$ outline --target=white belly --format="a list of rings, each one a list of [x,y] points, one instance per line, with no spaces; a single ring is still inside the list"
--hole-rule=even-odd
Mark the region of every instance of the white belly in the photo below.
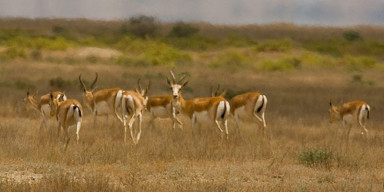
[[[110,109],[110,108],[107,103],[108,102],[103,101],[96,103],[96,105],[97,115],[106,115],[110,114],[112,109]]]
[[[41,106],[41,111],[44,115],[45,117],[49,118],[50,116],[50,110],[51,112],[49,104],[44,104],[42,105]]]
[[[241,119],[245,121],[253,121],[253,116],[250,115],[252,114],[247,113],[246,109],[245,111],[245,106],[241,106],[243,107],[240,107],[235,110],[235,114],[239,116],[240,118]]]
[[[166,108],[162,107],[151,107],[151,114],[152,114],[154,118],[170,118],[171,116],[171,114],[169,114]]]
[[[343,120],[349,125],[351,125],[353,122],[353,115],[352,114],[348,114],[343,116]]]
[[[210,118],[207,111],[204,111],[200,112],[195,112],[194,114],[198,123],[205,124],[210,124],[214,122],[210,119]]]

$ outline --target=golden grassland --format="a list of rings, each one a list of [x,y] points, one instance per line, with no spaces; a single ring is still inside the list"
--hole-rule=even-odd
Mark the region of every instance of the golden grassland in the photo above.
[[[72,139],[67,151],[64,151],[62,139],[57,139],[55,122],[52,118],[45,129],[39,130],[39,116],[35,111],[24,108],[22,100],[27,90],[8,87],[1,87],[2,102],[0,130],[0,170],[0,190],[22,191],[26,190],[39,191],[46,189],[84,191],[245,191],[375,191],[383,190],[384,177],[382,160],[384,156],[382,147],[384,143],[382,125],[383,104],[382,100],[383,90],[381,71],[368,70],[363,73],[376,83],[372,86],[353,81],[349,72],[341,69],[329,70],[314,70],[279,72],[257,72],[243,71],[233,72],[226,70],[196,67],[179,67],[176,72],[189,72],[190,85],[184,92],[186,97],[205,96],[209,95],[209,85],[219,83],[226,88],[237,92],[256,90],[267,94],[269,102],[266,115],[267,121],[267,138],[262,139],[256,125],[246,123],[240,130],[236,129],[233,119],[229,120],[230,133],[228,142],[221,140],[217,131],[210,126],[192,131],[187,120],[183,119],[186,125],[184,129],[172,130],[170,120],[156,120],[156,126],[152,128],[147,125],[149,117],[145,116],[142,138],[137,146],[123,142],[123,126],[113,117],[107,124],[104,117],[98,117],[98,127],[92,127],[91,114],[86,109],[79,144],[74,141],[74,129],[71,129]],[[98,89],[116,86],[132,90],[138,77],[144,80],[152,80],[153,84],[150,94],[168,93],[165,78],[170,68],[161,67],[143,68],[139,67],[131,68],[106,64],[56,65],[49,63],[16,61],[1,64],[2,82],[22,79],[39,89],[42,94],[50,89],[48,81],[58,75],[67,81],[73,83],[70,88],[64,88],[68,96],[81,100],[81,91],[78,86],[77,78],[80,73],[90,82],[94,76],[94,71],[99,73]],[[349,149],[345,147],[344,130],[340,123],[329,124],[327,118],[328,101],[332,97],[335,102],[356,99],[366,100],[372,107],[371,118],[368,124],[369,134],[367,138],[361,137],[357,128],[352,129]],[[300,160],[300,156],[311,150],[317,150],[329,153],[329,158],[314,164],[308,164]]]
[[[346,29],[282,24],[259,26],[217,26],[201,23],[191,25],[199,27],[199,37],[176,39],[158,36],[142,38],[120,35],[117,40],[110,37],[117,34],[124,21],[109,22],[81,20],[51,20],[1,19],[0,25],[0,101],[0,191],[380,191],[384,190],[384,134],[382,130],[384,109],[384,85],[382,47],[383,28],[379,27],[362,26]],[[38,96],[54,90],[64,90],[68,97],[81,100],[81,91],[78,79],[80,73],[87,84],[93,80],[95,73],[99,74],[97,89],[120,87],[124,89],[135,89],[138,77],[146,84],[151,79],[152,85],[149,95],[166,94],[170,91],[165,81],[172,66],[177,74],[187,74],[190,83],[183,91],[184,98],[209,96],[210,87],[219,84],[227,91],[227,100],[237,94],[249,91],[258,91],[268,96],[266,137],[262,138],[256,124],[246,123],[238,130],[233,119],[229,119],[229,140],[222,140],[214,127],[202,127],[192,131],[188,119],[182,118],[185,128],[172,130],[170,120],[156,120],[154,128],[148,125],[148,114],[144,115],[142,138],[137,146],[123,141],[123,125],[115,118],[98,117],[97,126],[92,128],[91,112],[85,108],[79,143],[75,143],[75,129],[70,129],[71,141],[66,152],[63,146],[63,131],[58,139],[55,118],[50,119],[46,128],[39,129],[40,117],[37,112],[24,106],[23,99],[28,91],[39,91]],[[328,108],[330,99],[336,103],[360,99],[372,105],[367,137],[360,136],[360,128],[354,127],[351,132],[349,146],[346,147],[345,130],[340,123],[328,124]],[[356,30],[365,39],[349,42],[339,37],[345,30]],[[182,44],[184,40],[195,45],[205,44],[210,46],[192,49],[175,46],[173,40]],[[168,34],[174,24],[162,24],[160,34]],[[52,36],[52,27],[63,34],[58,38]],[[333,47],[331,38],[336,38],[337,47]],[[213,47],[211,38],[217,36]]]

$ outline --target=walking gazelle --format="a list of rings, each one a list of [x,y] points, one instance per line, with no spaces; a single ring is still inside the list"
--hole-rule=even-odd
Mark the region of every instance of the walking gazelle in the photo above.
[[[234,117],[239,131],[242,123],[242,120],[253,121],[251,122],[256,122],[261,129],[263,137],[266,126],[265,116],[265,112],[267,105],[267,97],[257,92],[248,92],[238,95],[234,96],[229,102],[230,102],[231,109],[231,113]]]
[[[361,135],[367,135],[368,131],[366,128],[365,124],[369,118],[370,112],[370,107],[366,102],[362,101],[353,101],[345,103],[339,106],[334,106],[330,100],[329,117],[331,118],[329,119],[330,123],[332,123],[337,120],[342,120],[343,125],[344,127],[348,126],[346,134],[347,144],[348,145],[349,136],[351,128],[352,128],[353,124],[358,124],[362,129]]]
[[[51,115],[56,115],[56,118],[58,122],[58,138],[59,136],[61,127],[63,128],[65,135],[65,149],[66,149],[70,140],[70,136],[68,134],[68,130],[70,126],[75,125],[76,125],[76,139],[78,143],[80,137],[79,134],[80,129],[82,120],[83,112],[81,104],[76,100],[74,99],[68,99],[64,101],[60,99],[54,99],[54,97],[52,93],[50,95],[50,101],[49,101],[51,109]]]
[[[229,102],[222,97],[221,96],[217,97],[193,98],[195,99],[185,100],[181,93],[181,89],[187,85],[188,81],[184,81],[185,76],[181,77],[177,82],[174,74],[172,70],[170,72],[172,80],[167,79],[167,84],[171,87],[172,91],[172,103],[175,108],[189,118],[192,122],[192,129],[196,123],[200,123],[202,125],[210,125],[215,124],[220,131],[222,137],[224,132],[220,124],[224,125],[226,137],[228,140],[228,130],[227,121],[230,111],[230,107]]]
[[[116,88],[104,89],[94,92],[95,85],[97,81],[98,77],[97,72],[96,75],[95,79],[91,85],[90,88],[92,89],[88,91],[82,79],[80,74],[79,77],[80,84],[83,90],[83,102],[86,107],[90,109],[93,115],[93,127],[97,126],[96,125],[96,117],[99,116],[105,115],[106,117],[106,123],[108,123],[109,117],[109,115],[115,113],[115,114],[120,121],[123,122],[123,119],[118,115],[117,110],[117,106],[121,100],[123,90],[119,88]]]
[[[140,83],[140,78],[138,81],[138,86],[136,90],[135,91],[131,91],[127,90],[122,92],[122,95],[121,100],[116,106],[116,108],[121,108],[122,115],[121,119],[123,120],[124,130],[124,142],[126,142],[127,125],[129,128],[132,140],[135,145],[137,144],[140,139],[141,133],[142,118],[147,104],[148,98],[147,94],[151,83],[148,84],[147,88],[143,89],[141,88]],[[135,121],[136,117],[138,120],[139,132],[138,130],[137,134],[135,138],[134,133],[133,125]],[[127,116],[130,115],[131,117],[128,123],[127,122]]]

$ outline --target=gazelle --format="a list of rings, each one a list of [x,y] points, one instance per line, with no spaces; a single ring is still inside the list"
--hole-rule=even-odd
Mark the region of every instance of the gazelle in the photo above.
[[[76,125],[76,136],[77,143],[79,140],[79,133],[81,126],[83,112],[81,104],[76,100],[74,99],[68,99],[64,101],[61,101],[61,99],[54,99],[54,97],[52,93],[50,95],[50,99],[51,115],[52,115],[56,114],[56,118],[58,122],[58,135],[59,137],[61,127],[63,128],[65,135],[66,140],[65,145],[65,149],[66,149],[70,140],[68,133],[69,126]]]
[[[83,93],[83,102],[86,107],[90,109],[93,114],[93,125],[95,128],[96,120],[96,116],[106,115],[106,122],[108,122],[109,116],[111,114],[115,113],[115,114],[122,123],[123,119],[119,116],[117,112],[117,108],[120,104],[121,99],[123,91],[123,90],[119,88],[103,89],[98,91],[94,93],[94,87],[97,81],[98,77],[97,72],[96,75],[95,79],[91,85],[91,90],[87,90],[87,89],[83,81],[82,82],[81,73],[79,76],[79,80],[82,88],[84,92]]]
[[[259,127],[261,127],[262,134],[264,137],[264,130],[266,127],[265,115],[265,111],[267,106],[267,97],[257,92],[249,92],[234,96],[229,102],[230,102],[231,109],[231,113],[234,117],[239,131],[243,120],[256,122],[257,123]]]
[[[353,124],[358,124],[362,129],[361,135],[362,134],[363,135],[368,133],[368,131],[365,126],[366,121],[369,119],[370,107],[366,102],[362,101],[353,101],[345,103],[339,106],[334,106],[330,100],[329,116],[330,116],[329,122],[331,123],[337,120],[342,120],[343,126],[348,126],[347,135],[347,143],[349,138],[349,134]]]
[[[37,101],[35,98],[37,94],[37,92],[36,92],[32,95],[30,95],[29,91],[27,91],[27,95],[24,99],[25,105],[27,106],[31,106],[41,114],[41,118],[40,128],[44,127],[42,126],[46,127],[47,116],[48,117],[50,117],[51,112],[50,103],[49,105],[50,99],[50,93],[45,94],[40,97],[40,101]],[[59,91],[54,91],[56,92],[52,92],[52,94],[55,100],[60,100],[58,99],[64,100],[68,99],[67,98],[65,94],[63,92]]]
[[[196,123],[204,124],[208,125],[211,124],[215,124],[220,131],[222,136],[223,130],[220,125],[220,121],[224,125],[226,137],[228,140],[228,132],[227,119],[229,115],[230,111],[230,107],[229,102],[222,97],[214,97],[196,98],[189,100],[184,99],[181,93],[181,89],[187,85],[188,81],[182,81],[186,76],[182,76],[177,82],[175,76],[171,69],[172,82],[167,77],[167,82],[172,90],[172,103],[175,107],[178,110],[188,117],[192,122],[192,129]]]
[[[153,128],[154,124],[154,120],[157,118],[168,118],[172,119],[172,128],[175,129],[177,123],[181,128],[183,127],[183,123],[178,119],[177,115],[178,113],[172,103],[172,95],[155,95],[157,96],[153,96],[149,97],[147,104],[147,110],[149,111],[150,115],[150,121],[149,123]]]
[[[130,129],[131,138],[132,138],[134,144],[137,144],[140,139],[141,133],[141,131],[142,117],[147,105],[148,98],[147,94],[151,83],[148,84],[147,88],[143,89],[141,88],[140,83],[140,78],[138,81],[138,88],[136,88],[136,91],[128,91],[130,90],[123,91],[122,95],[121,100],[116,108],[120,108],[122,113],[122,117],[118,117],[123,119],[124,131],[124,142],[126,142],[127,124],[127,116],[130,115],[131,117],[128,124],[128,128]],[[133,126],[136,118],[138,118],[139,127],[139,131],[135,139],[134,134]]]

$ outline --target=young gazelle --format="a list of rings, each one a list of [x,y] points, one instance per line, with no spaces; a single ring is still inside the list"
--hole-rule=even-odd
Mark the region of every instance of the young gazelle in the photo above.
[[[79,140],[79,133],[81,126],[83,112],[81,104],[76,100],[74,99],[68,99],[64,101],[62,101],[59,99],[54,99],[54,97],[52,93],[50,95],[50,99],[51,115],[52,115],[56,114],[56,118],[58,122],[58,137],[62,126],[65,134],[66,141],[65,144],[65,149],[66,149],[70,140],[68,133],[69,126],[76,125],[76,132],[77,138],[76,136],[77,143]]]
[[[366,102],[362,101],[353,101],[345,103],[339,106],[334,106],[330,100],[330,107],[329,111],[330,119],[329,118],[330,123],[331,123],[337,120],[342,120],[342,122],[344,126],[348,126],[347,135],[347,143],[349,138],[349,134],[353,124],[358,124],[362,129],[361,135],[362,134],[363,135],[368,133],[368,131],[365,126],[366,121],[369,119],[370,107]]]
[[[32,106],[33,108],[34,109],[40,112],[41,116],[42,120],[41,118],[40,128],[44,127],[42,126],[46,127],[47,116],[48,117],[50,117],[51,111],[50,104],[49,106],[50,97],[50,93],[48,93],[40,97],[40,101],[37,101],[35,98],[37,94],[37,92],[32,95],[30,95],[29,91],[27,91],[27,95],[24,99],[24,101],[26,106]],[[52,94],[55,100],[59,100],[58,99],[62,100],[66,100],[67,98],[63,92],[59,91],[54,91],[56,92],[52,92]]]
[[[267,97],[257,92],[249,92],[234,96],[229,102],[230,102],[231,109],[231,113],[234,117],[239,131],[241,126],[242,120],[251,121],[252,121],[257,123],[259,127],[261,127],[262,134],[264,137],[264,130],[266,127],[265,116],[265,112],[267,104]]]
[[[106,115],[106,122],[108,122],[108,119],[109,115],[114,113],[118,117],[121,122],[123,122],[123,119],[118,115],[117,110],[117,106],[120,105],[121,98],[123,91],[123,90],[119,88],[103,89],[93,93],[95,84],[96,84],[98,76],[96,72],[96,76],[95,79],[91,85],[91,90],[87,90],[85,85],[83,81],[82,80],[81,75],[79,76],[79,80],[83,90],[83,102],[86,107],[90,109],[93,115],[93,125],[95,128],[96,122],[96,116]]]
[[[167,82],[172,90],[172,102],[176,109],[188,117],[192,122],[192,129],[196,123],[198,123],[206,125],[215,124],[220,131],[222,136],[223,130],[220,125],[220,121],[224,125],[226,137],[228,140],[228,132],[227,119],[229,115],[230,111],[230,107],[229,102],[222,97],[214,97],[196,98],[189,100],[185,100],[181,94],[181,90],[189,81],[182,82],[185,77],[184,75],[178,82],[171,70],[172,82],[167,77]]]

